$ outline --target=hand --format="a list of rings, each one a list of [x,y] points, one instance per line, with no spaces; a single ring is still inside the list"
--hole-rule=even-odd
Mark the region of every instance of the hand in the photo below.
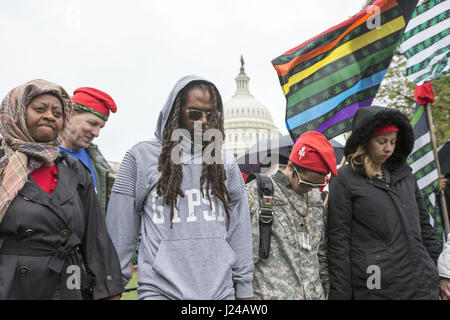
[[[438,192],[440,193],[442,189],[443,191],[445,188],[446,183],[447,179],[443,176],[440,176],[439,179],[439,183]]]
[[[442,300],[450,300],[450,280],[440,280],[439,285],[440,289],[440,293]]]
[[[133,276],[134,272],[135,268],[134,270],[134,265],[131,261],[129,264],[130,274],[131,278]]]

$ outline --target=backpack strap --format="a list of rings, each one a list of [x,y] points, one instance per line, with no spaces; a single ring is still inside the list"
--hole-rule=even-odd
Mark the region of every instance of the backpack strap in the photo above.
[[[266,175],[253,173],[247,178],[247,182],[249,182],[255,178],[256,178],[258,187],[260,210],[259,226],[260,232],[259,257],[263,259],[267,259],[269,255],[270,249],[271,235],[273,216],[272,199],[274,191],[273,181]]]

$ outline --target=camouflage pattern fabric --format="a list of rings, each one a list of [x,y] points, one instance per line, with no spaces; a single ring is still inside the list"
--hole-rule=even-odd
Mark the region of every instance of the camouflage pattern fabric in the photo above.
[[[305,299],[325,299],[328,293],[329,283],[327,254],[326,223],[323,202],[317,189],[312,190],[308,195],[309,199],[309,207],[307,221],[309,232],[309,243],[312,248],[311,252],[303,248],[302,232],[304,220],[290,205],[276,183],[274,183],[274,194],[272,199],[273,209],[273,218],[270,253],[268,259],[259,259],[259,197],[256,179],[247,185],[252,226],[253,240],[254,274],[253,282],[255,299],[271,300],[280,299],[300,300]],[[284,175],[280,170],[270,177],[279,184],[296,208],[302,214],[306,212],[306,194],[298,194],[291,189],[288,177]]]
[[[111,167],[103,156],[99,149],[97,145],[91,143],[86,149],[87,152],[92,162],[97,181],[97,194],[102,212],[104,216],[106,216],[107,208],[111,192],[112,186],[115,180],[111,173]]]

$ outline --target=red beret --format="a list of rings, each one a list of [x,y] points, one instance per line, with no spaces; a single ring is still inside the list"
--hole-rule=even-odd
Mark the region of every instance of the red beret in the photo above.
[[[111,110],[114,114],[117,110],[117,107],[113,99],[109,95],[104,92],[94,88],[87,87],[83,87],[75,90],[73,95],[72,100],[75,106],[92,113],[98,116],[104,120],[107,121]]]
[[[337,176],[336,160],[334,150],[333,148],[324,135],[315,131],[308,131],[299,137],[293,147],[290,155],[289,160],[298,165],[304,168],[314,171],[326,174],[330,172],[333,176]]]

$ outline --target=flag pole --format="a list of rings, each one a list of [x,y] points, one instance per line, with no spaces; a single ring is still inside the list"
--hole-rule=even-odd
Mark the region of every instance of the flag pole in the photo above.
[[[327,209],[328,204],[328,200],[329,192],[330,192],[329,190],[324,201],[324,208]],[[343,166],[345,164],[346,160],[346,158],[344,154],[339,165],[339,168]]]
[[[433,151],[437,167],[438,177],[441,177],[441,171],[438,154],[437,150],[436,137],[435,139],[433,120],[432,114],[431,107],[430,103],[427,103],[425,107],[426,109],[427,119],[430,131],[430,135],[432,144]],[[449,232],[450,228],[447,206],[445,198],[444,190],[440,188],[441,207],[442,207],[444,223],[445,235],[446,238]]]

